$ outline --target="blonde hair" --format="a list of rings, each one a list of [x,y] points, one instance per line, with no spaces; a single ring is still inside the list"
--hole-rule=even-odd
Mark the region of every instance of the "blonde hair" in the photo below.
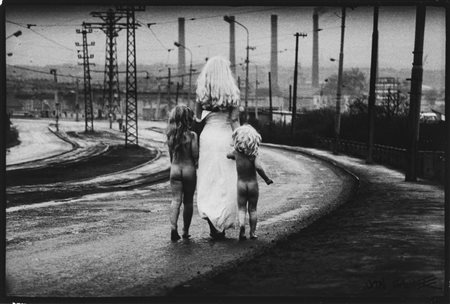
[[[199,103],[205,108],[217,108],[215,107],[224,108],[230,106],[239,107],[240,95],[240,91],[236,84],[230,68],[230,62],[224,58],[219,56],[216,56],[209,59],[203,68],[197,80],[197,90],[196,88],[197,102]]]
[[[258,149],[261,142],[261,135],[250,125],[245,124],[239,127],[234,131],[232,135],[234,147],[235,150],[244,154],[247,156],[254,158],[258,155]]]
[[[182,144],[185,144],[187,141],[186,135],[189,135],[190,130],[192,126],[193,118],[193,111],[188,107],[184,105],[178,105],[174,108],[173,108],[169,115],[168,123],[166,131],[167,141],[168,146],[172,150],[174,154],[177,153]]]

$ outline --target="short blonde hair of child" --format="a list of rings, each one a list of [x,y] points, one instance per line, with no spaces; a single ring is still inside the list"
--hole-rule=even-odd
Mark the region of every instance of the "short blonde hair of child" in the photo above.
[[[232,136],[235,150],[244,154],[250,157],[257,157],[258,153],[259,146],[261,142],[261,135],[250,125],[244,125],[239,127],[233,132]]]
[[[223,107],[233,106],[235,107],[239,105],[240,97],[240,91],[236,84],[230,68],[230,62],[221,56],[216,56],[209,59],[203,68],[197,80],[197,90],[196,88],[197,101],[206,108],[211,107]]]

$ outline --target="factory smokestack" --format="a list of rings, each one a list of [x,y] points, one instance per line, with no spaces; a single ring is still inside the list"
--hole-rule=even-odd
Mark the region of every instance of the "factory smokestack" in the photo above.
[[[183,47],[178,47],[178,74],[185,74],[185,48]],[[179,30],[178,37],[178,43],[179,43],[184,46],[185,44],[185,19],[183,18],[178,18],[178,26]]]
[[[317,8],[315,8],[313,14],[313,35],[312,68],[312,87],[317,88],[319,85],[319,68],[318,47],[318,43],[319,21],[319,13]]]
[[[278,90],[278,55],[277,34],[277,15],[271,15],[271,75],[272,87],[274,90]]]

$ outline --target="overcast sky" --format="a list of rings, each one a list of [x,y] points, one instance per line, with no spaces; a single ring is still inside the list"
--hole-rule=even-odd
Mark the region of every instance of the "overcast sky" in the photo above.
[[[250,45],[257,48],[250,53],[250,61],[259,64],[268,64],[270,60],[270,39],[271,35],[270,20],[272,14],[278,15],[278,49],[287,51],[279,53],[279,64],[291,66],[294,62],[295,38],[293,34],[300,32],[306,33],[308,37],[300,38],[299,57],[301,65],[311,66],[312,53],[312,7],[152,7],[148,6],[144,12],[136,12],[136,20],[143,24],[136,32],[137,64],[167,63],[177,64],[177,50],[167,51],[174,48],[173,42],[178,40],[178,17],[185,17],[185,45],[192,50],[194,64],[204,62],[204,57],[218,55],[229,56],[229,24],[222,20],[224,15],[234,15],[235,19],[247,27],[250,34]],[[6,7],[6,36],[18,30],[22,31],[22,36],[6,39],[6,52],[14,55],[7,57],[7,64],[36,65],[41,66],[55,64],[78,64],[75,42],[81,42],[81,35],[76,33],[82,22],[100,22],[100,19],[90,16],[91,11],[105,11],[109,7],[87,6],[80,7],[70,6],[52,7],[36,6],[21,6],[16,8]],[[415,7],[381,7],[379,15],[379,68],[412,68],[415,22]],[[344,50],[344,67],[370,67],[373,7],[360,7],[353,10],[347,9]],[[443,69],[445,50],[445,12],[443,8],[427,7],[424,51],[425,69]],[[338,58],[340,38],[341,8],[327,7],[319,19],[319,49],[320,66],[328,67],[335,66],[336,62],[329,61],[330,57]],[[88,36],[88,41],[95,41],[96,45],[89,50],[96,57],[92,60],[100,66],[104,65],[106,36],[100,30],[96,30]],[[242,27],[236,24],[236,62],[243,62],[245,57],[246,33]],[[126,59],[126,30],[122,30],[118,36],[118,61],[124,63]],[[29,30],[25,24],[37,24]],[[149,29],[146,23],[157,23]],[[186,64],[190,55],[186,52]]]

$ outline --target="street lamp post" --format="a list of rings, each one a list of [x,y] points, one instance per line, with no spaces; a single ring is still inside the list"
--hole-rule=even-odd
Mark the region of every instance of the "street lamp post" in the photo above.
[[[59,132],[59,120],[60,104],[58,98],[58,92],[57,87],[54,92],[55,108],[55,121],[56,131]],[[53,74],[54,78],[54,82],[57,83],[57,70],[55,69],[50,69],[50,74]]]
[[[259,119],[258,114],[258,97],[257,92],[259,83],[258,78],[258,67],[255,63],[255,119],[257,120]]]
[[[188,51],[190,55],[190,59],[189,76],[189,83],[188,100],[188,105],[191,106],[191,91],[192,73],[192,53],[190,49],[183,45],[177,42],[174,42],[174,45],[178,47],[181,47],[187,50],[189,50]]]
[[[250,51],[249,42],[249,32],[247,28],[245,26],[234,19],[229,17],[230,16],[224,16],[224,21],[228,22],[229,23],[233,22],[239,25],[245,29],[247,34],[247,38],[246,57],[246,61],[245,59],[246,67],[246,79],[245,98],[245,118],[247,122],[248,120],[248,89],[249,85],[248,83],[249,65],[249,49]]]
[[[343,59],[344,37],[345,30],[346,8],[344,7],[342,8],[341,25],[341,39],[340,46],[339,61],[337,85],[336,102],[335,126],[334,135],[334,139],[333,154],[338,154],[339,148],[340,135],[341,111],[341,94],[343,71]]]

